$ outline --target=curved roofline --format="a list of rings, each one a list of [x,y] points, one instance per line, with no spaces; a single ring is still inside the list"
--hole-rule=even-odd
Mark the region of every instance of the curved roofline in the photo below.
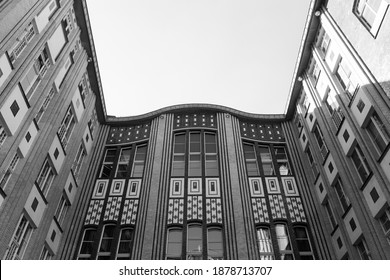
[[[281,121],[285,120],[285,114],[258,114],[245,112],[225,106],[213,104],[199,103],[190,103],[188,104],[181,104],[164,107],[163,108],[140,115],[134,116],[124,117],[106,116],[107,124],[118,124],[130,122],[151,120],[151,119],[167,113],[175,113],[197,111],[216,111],[221,112],[228,113],[237,117],[248,119],[256,120],[277,121]]]

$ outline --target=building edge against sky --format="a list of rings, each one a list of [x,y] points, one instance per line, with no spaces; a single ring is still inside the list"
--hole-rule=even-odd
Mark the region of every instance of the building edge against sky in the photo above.
[[[48,0],[44,1],[4,1],[0,2],[0,150],[0,255],[2,259],[390,259],[390,154],[389,150],[390,134],[390,54],[385,50],[390,42],[389,0],[365,1],[312,1],[284,115],[251,114],[222,106],[209,104],[188,104],[171,106],[139,116],[117,118],[106,114],[98,66],[85,1]]]

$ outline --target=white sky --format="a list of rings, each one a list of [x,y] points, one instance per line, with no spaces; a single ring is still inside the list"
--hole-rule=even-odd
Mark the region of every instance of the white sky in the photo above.
[[[186,103],[210,103],[226,106],[247,112],[268,114],[283,113],[288,95],[309,6],[310,0],[284,0],[280,1],[248,0],[89,0],[87,1],[108,115],[123,116],[130,116],[142,114],[168,106]]]

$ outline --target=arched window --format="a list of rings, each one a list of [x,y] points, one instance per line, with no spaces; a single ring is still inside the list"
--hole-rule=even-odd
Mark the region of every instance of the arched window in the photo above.
[[[182,240],[182,229],[180,228],[171,228],[169,229],[168,230],[167,238],[166,255],[166,259],[182,259],[182,245],[183,247]]]
[[[265,227],[259,227],[261,228],[257,228],[256,236],[257,238],[257,242],[259,250],[261,260],[274,260],[274,253],[273,249],[271,236],[269,228]]]
[[[103,231],[103,232],[100,243],[98,253],[98,259],[110,259],[113,242],[115,227],[117,226],[113,225],[105,225]]]
[[[187,237],[187,259],[192,260],[194,260],[203,259],[202,254],[202,248],[203,244],[202,237],[202,229],[201,225],[195,224],[190,224],[189,226],[188,224]]]
[[[287,226],[284,224],[276,224],[275,227],[280,256],[282,260],[290,260],[294,259],[291,243],[288,232]]]
[[[79,260],[90,260],[92,256],[93,245],[96,235],[96,229],[92,228],[88,229],[85,229],[78,257]]]
[[[297,245],[301,260],[302,259],[307,259],[311,260],[314,259],[312,250],[311,246],[306,227],[300,226],[298,227],[294,227],[294,231]]]
[[[212,227],[213,228],[208,228],[207,233],[207,259],[212,260],[220,260],[224,259],[223,242],[222,231],[220,228]]]
[[[133,230],[130,228],[123,228],[122,230],[121,228],[119,243],[116,259],[119,260],[123,260],[130,259],[131,252],[132,248],[133,238]]]

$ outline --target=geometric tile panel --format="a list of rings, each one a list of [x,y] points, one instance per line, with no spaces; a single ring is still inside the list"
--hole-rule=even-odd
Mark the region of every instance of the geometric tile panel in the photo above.
[[[85,225],[98,225],[102,211],[104,202],[104,200],[91,200],[90,203],[87,213],[85,221]]]
[[[306,222],[306,218],[302,203],[301,198],[299,197],[288,197],[287,200],[287,206],[291,217],[291,221],[294,222]]]
[[[170,197],[184,197],[184,179],[180,178],[171,178],[170,187]]]
[[[201,178],[189,178],[188,181],[188,195],[201,195],[202,193],[202,182]]]
[[[119,214],[121,206],[122,201],[122,197],[109,197],[107,202],[104,217],[104,221],[110,220],[113,221],[117,221],[119,217]]]
[[[206,197],[220,197],[220,191],[219,178],[206,178]]]
[[[92,198],[97,199],[104,199],[105,197],[106,192],[108,183],[108,180],[96,180],[95,187]]]
[[[279,194],[281,193],[279,183],[277,178],[275,177],[271,177],[273,178],[265,178],[267,187],[268,194]]]
[[[287,219],[286,212],[282,197],[281,195],[270,195],[269,197],[269,201],[271,209],[272,218],[275,219],[280,218]]]
[[[168,214],[168,224],[183,224],[184,208],[184,199],[169,199]]]
[[[138,200],[132,199],[127,199],[124,204],[121,221],[121,224],[132,224],[134,225],[136,221],[138,206]]]
[[[204,113],[202,114],[185,114],[175,115],[175,128],[192,127],[203,127],[216,128],[216,122],[215,115],[213,114],[208,113]]]
[[[211,199],[206,199],[206,221],[208,224],[211,223],[218,223],[222,224],[222,210],[221,199],[215,198]]]
[[[188,196],[187,201],[188,202],[187,207],[187,219],[190,220],[197,220],[197,219],[201,220],[203,216],[202,215],[202,205],[202,196]]]
[[[143,125],[134,126],[128,127],[114,127],[110,129],[110,132],[106,142],[108,144],[121,144],[128,143],[145,139],[149,138],[150,128],[149,130],[150,124],[145,124]]]
[[[261,178],[259,177],[255,177],[253,178],[249,178],[250,189],[252,197],[264,197],[264,192]]]
[[[252,198],[252,206],[254,215],[255,223],[268,223],[270,222],[269,215],[265,198]]]
[[[296,185],[294,177],[282,177],[282,181],[284,189],[285,195],[288,196],[299,196],[298,190]]]
[[[241,132],[242,137],[254,139],[259,140],[269,141],[284,142],[285,140],[281,126],[278,124],[258,124],[241,122],[240,126]]]

